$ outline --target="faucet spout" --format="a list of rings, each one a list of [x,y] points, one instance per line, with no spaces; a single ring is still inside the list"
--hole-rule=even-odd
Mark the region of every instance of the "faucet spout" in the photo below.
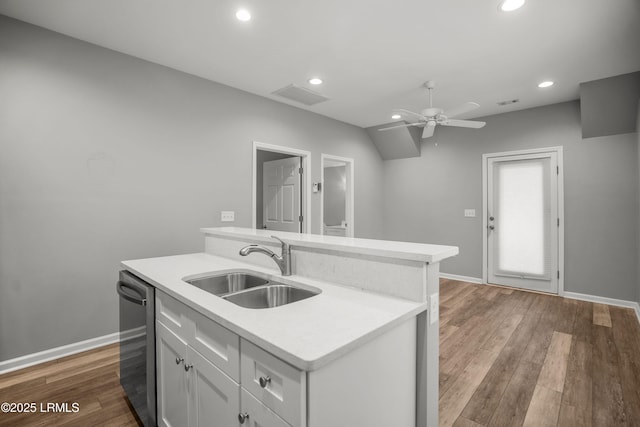
[[[281,251],[282,255],[278,255],[269,249],[259,245],[253,244],[244,247],[238,252],[242,256],[246,256],[254,252],[261,253],[270,257],[274,260],[280,269],[282,275],[287,276],[291,275],[291,256],[290,245],[275,236],[270,236],[281,243]]]

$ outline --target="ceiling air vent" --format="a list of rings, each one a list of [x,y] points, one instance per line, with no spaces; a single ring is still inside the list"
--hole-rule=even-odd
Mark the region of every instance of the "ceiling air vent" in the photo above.
[[[271,94],[283,97],[296,102],[309,106],[329,100],[330,99],[316,92],[306,88],[292,84],[275,91]]]
[[[514,104],[519,102],[519,99],[511,99],[513,100],[509,100],[498,102],[497,103],[498,105],[503,106]]]

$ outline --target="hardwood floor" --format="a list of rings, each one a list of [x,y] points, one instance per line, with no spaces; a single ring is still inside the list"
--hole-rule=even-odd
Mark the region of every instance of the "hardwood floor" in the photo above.
[[[634,310],[497,287],[478,285],[450,280],[441,280],[440,399],[440,426],[640,426],[640,328]]]
[[[640,326],[632,310],[515,290],[448,280],[442,280],[441,286],[440,391],[440,425],[462,427],[499,426],[640,426]],[[0,376],[0,402],[79,403],[78,413],[0,413],[0,426],[140,426],[126,399],[118,378],[118,346],[111,345]]]
[[[141,425],[130,407],[119,382],[119,348],[117,343],[6,374],[0,376],[0,402],[36,403],[36,413],[8,413],[0,412],[0,426],[136,426]],[[47,403],[68,403],[67,412],[47,412]],[[74,413],[72,405],[75,401],[79,406],[78,411]]]

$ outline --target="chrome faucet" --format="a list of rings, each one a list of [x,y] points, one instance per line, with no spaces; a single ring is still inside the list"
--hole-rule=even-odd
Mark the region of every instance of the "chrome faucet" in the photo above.
[[[291,254],[290,245],[279,238],[275,236],[270,236],[281,243],[281,256],[279,256],[269,249],[259,245],[253,244],[244,247],[238,252],[242,256],[246,256],[254,252],[262,253],[272,258],[276,263],[280,269],[283,276],[291,276]]]

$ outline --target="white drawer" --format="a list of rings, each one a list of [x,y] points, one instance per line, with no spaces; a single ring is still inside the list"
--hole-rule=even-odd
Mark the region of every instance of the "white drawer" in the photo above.
[[[189,328],[189,318],[188,314],[191,309],[184,304],[164,293],[156,290],[156,319],[162,322],[167,328],[181,337],[186,340]]]
[[[291,427],[287,423],[270,410],[244,389],[241,389],[241,412],[249,416],[242,424],[251,427]]]
[[[189,338],[189,344],[202,355],[238,383],[240,380],[240,340],[239,336],[210,319],[193,310],[191,315],[194,322],[194,328],[193,333]]]
[[[156,319],[160,321],[168,328],[234,380],[240,382],[240,367],[239,336],[210,319],[192,309],[185,304],[162,292],[156,292]]]
[[[304,427],[306,423],[306,373],[293,367],[258,347],[241,338],[241,385],[265,405],[294,427]]]

